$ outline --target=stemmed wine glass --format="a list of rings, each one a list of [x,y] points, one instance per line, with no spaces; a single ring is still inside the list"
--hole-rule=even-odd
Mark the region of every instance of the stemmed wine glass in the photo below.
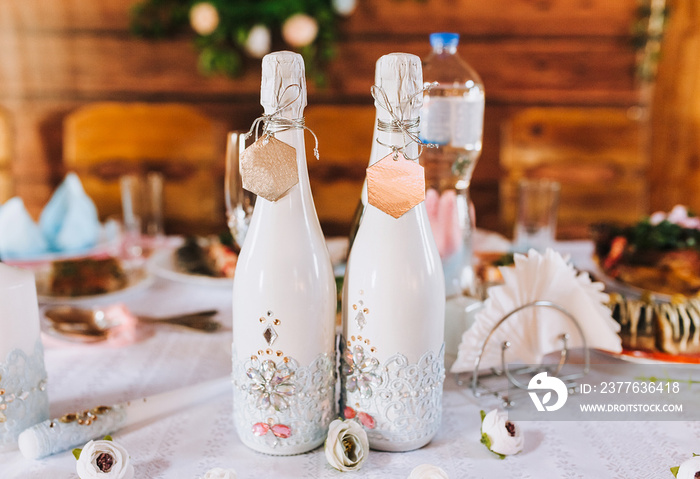
[[[240,251],[246,235],[255,203],[256,195],[242,188],[242,181],[240,171],[240,156],[246,146],[246,132],[240,131],[232,131],[227,134],[225,182],[225,196],[227,223],[233,238],[235,248]]]

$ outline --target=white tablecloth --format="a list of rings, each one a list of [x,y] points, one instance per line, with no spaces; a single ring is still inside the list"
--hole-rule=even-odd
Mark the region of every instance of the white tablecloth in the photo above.
[[[406,478],[415,466],[426,463],[439,465],[453,478],[672,478],[669,468],[700,452],[700,422],[521,422],[525,437],[525,449],[521,454],[500,460],[479,443],[480,409],[488,407],[465,387],[458,386],[453,375],[446,378],[442,429],[427,447],[408,453],[384,453],[372,451],[362,469],[356,473],[341,473],[329,467],[321,448],[306,454],[288,457],[274,457],[253,452],[241,444],[232,426],[232,396],[226,394],[185,410],[119,431],[112,436],[128,449],[138,478],[197,478],[213,467],[234,468],[240,479],[361,477],[366,478]],[[48,390],[53,417],[103,404],[107,405],[174,389],[231,374],[231,290],[227,287],[209,287],[157,279],[148,290],[135,293],[124,300],[135,313],[166,314],[212,308],[221,310],[217,318],[225,324],[225,329],[213,334],[189,332],[164,326],[155,328],[153,335],[127,347],[113,348],[100,345],[47,344],[45,360],[49,377]],[[18,451],[0,454],[0,479],[48,479],[77,478],[74,456],[69,451],[37,461],[25,460]],[[582,258],[591,247],[578,245],[573,253]]]

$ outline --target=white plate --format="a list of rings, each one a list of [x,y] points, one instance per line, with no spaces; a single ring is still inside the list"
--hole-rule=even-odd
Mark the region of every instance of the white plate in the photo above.
[[[214,277],[189,273],[178,268],[175,256],[175,250],[166,249],[156,252],[149,260],[149,268],[151,272],[160,277],[174,281],[204,286],[227,287],[232,287],[233,283],[233,278],[221,277]]]
[[[49,290],[50,270],[50,264],[34,270],[36,280],[38,303],[43,304],[68,303],[85,305],[90,304],[116,302],[120,301],[133,294],[146,289],[151,285],[153,278],[144,267],[129,267],[123,266],[127,279],[127,283],[125,287],[108,293],[82,296],[58,296],[50,294]]]

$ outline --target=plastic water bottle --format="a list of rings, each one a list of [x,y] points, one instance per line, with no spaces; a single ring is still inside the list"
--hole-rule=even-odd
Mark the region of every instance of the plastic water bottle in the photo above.
[[[433,85],[424,95],[420,127],[420,137],[423,142],[435,144],[436,148],[427,148],[421,158],[426,174],[426,206],[442,262],[445,276],[447,302],[446,333],[446,358],[448,362],[455,356],[463,331],[468,327],[482,292],[474,271],[472,241],[475,224],[474,210],[469,193],[471,178],[482,149],[483,123],[485,100],[483,84],[478,75],[458,54],[459,35],[455,33],[434,33],[429,36],[433,52],[425,59],[423,69],[425,86]]]
[[[423,71],[426,86],[437,81],[435,86],[425,93],[421,116],[420,136],[422,141],[437,144],[438,148],[433,151],[433,156],[447,157],[452,160],[455,174],[459,174],[468,185],[473,171],[482,149],[483,123],[485,99],[483,83],[478,75],[458,54],[459,35],[455,33],[432,33],[430,37],[432,51],[424,62]]]

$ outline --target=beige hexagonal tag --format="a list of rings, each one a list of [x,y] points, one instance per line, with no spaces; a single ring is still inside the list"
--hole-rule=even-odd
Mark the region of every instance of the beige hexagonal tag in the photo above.
[[[396,218],[400,217],[425,199],[425,183],[424,168],[416,162],[406,159],[403,154],[399,152],[396,161],[393,153],[388,155],[367,169],[367,190],[369,204]]]
[[[257,195],[270,201],[276,201],[299,182],[295,148],[271,136],[264,135],[243,151],[240,160],[240,166],[243,188]]]

